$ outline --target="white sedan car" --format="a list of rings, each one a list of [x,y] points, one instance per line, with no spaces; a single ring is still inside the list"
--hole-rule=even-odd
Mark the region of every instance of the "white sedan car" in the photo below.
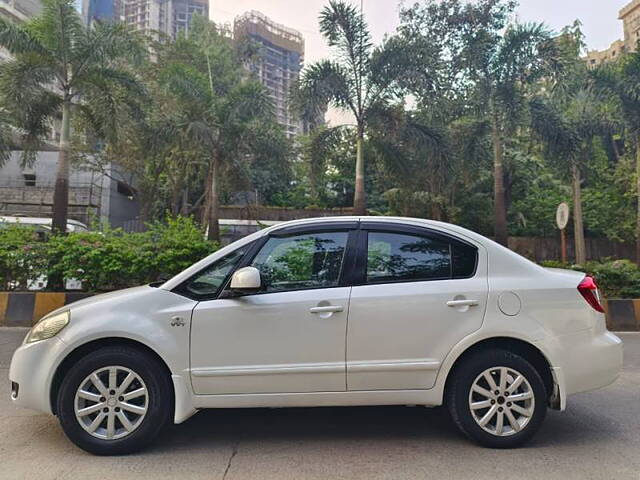
[[[532,437],[543,421],[547,408],[565,409],[568,395],[607,386],[618,377],[622,364],[622,343],[607,327],[594,280],[579,272],[545,269],[482,236],[454,225],[424,220],[381,217],[342,217],[295,221],[267,228],[220,250],[165,282],[87,298],[51,313],[31,329],[11,362],[12,400],[18,405],[57,415],[67,436],[82,449],[98,454],[121,454],[137,450],[152,441],[167,422],[181,423],[203,408],[387,405],[446,405],[461,431],[480,445],[502,448],[519,446]]]

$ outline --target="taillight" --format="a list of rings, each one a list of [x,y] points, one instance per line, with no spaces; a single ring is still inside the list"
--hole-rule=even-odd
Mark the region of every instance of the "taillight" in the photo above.
[[[600,302],[597,285],[594,279],[590,276],[585,276],[585,277],[578,286],[578,290],[592,308],[599,312],[604,313],[604,309]]]

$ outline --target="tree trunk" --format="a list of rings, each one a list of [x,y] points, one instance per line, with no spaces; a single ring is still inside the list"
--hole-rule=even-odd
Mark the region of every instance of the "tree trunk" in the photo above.
[[[52,211],[52,229],[54,233],[64,234],[66,232],[68,212],[69,184],[70,120],[71,101],[65,100],[62,105],[62,117],[61,134],[59,144],[58,163],[54,190]]]
[[[181,201],[182,197],[181,184],[181,180],[177,179],[172,186],[171,203],[171,212],[173,216],[179,215],[181,208]]]
[[[181,202],[180,215],[184,216],[188,216],[189,214],[189,207],[188,203],[189,201],[189,189],[188,182],[184,187],[182,193],[182,198]]]
[[[220,240],[219,217],[219,202],[218,179],[219,161],[218,163],[217,153],[214,153],[214,156],[211,161],[209,179],[210,180],[209,187],[208,218],[208,240],[219,242]]]
[[[581,175],[577,163],[574,162],[572,166],[573,208],[574,231],[575,245],[575,260],[577,264],[584,264],[586,260],[586,251],[583,222],[581,196]]]
[[[637,207],[636,230],[636,261],[639,266],[640,264],[640,131],[636,135],[636,171]]]
[[[503,157],[503,147],[501,133],[497,121],[494,115],[492,122],[492,137],[494,156],[494,231],[495,241],[507,247],[508,242],[504,180]]]
[[[365,180],[365,170],[363,146],[363,142],[364,132],[362,128],[358,127],[356,150],[357,157],[356,160],[355,188],[353,210],[354,215],[366,215],[366,203]]]

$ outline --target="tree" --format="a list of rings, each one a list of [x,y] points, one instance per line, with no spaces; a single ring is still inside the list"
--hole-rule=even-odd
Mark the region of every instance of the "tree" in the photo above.
[[[218,241],[220,236],[219,223],[219,202],[222,172],[226,170],[244,171],[240,165],[265,149],[269,149],[272,156],[284,156],[288,147],[283,132],[276,127],[272,104],[265,90],[257,81],[245,78],[240,56],[231,40],[223,35],[213,23],[201,17],[195,16],[189,37],[182,37],[161,54],[161,69],[159,81],[174,98],[179,130],[203,149],[208,157],[208,166],[204,188],[205,200],[203,223],[208,224],[208,239]]]
[[[494,231],[496,242],[507,245],[507,208],[505,195],[504,172],[505,141],[516,129],[522,120],[527,88],[541,78],[543,62],[542,50],[549,38],[549,32],[540,24],[517,24],[510,27],[501,35],[491,31],[486,32],[485,42],[480,42],[484,47],[481,52],[474,52],[473,73],[480,96],[487,99],[486,110],[490,125],[493,148],[494,208]]]
[[[373,47],[370,33],[362,13],[354,6],[341,0],[331,0],[320,14],[320,30],[328,43],[334,50],[337,61],[324,60],[308,66],[302,74],[297,93],[298,103],[322,105],[331,104],[352,114],[356,124],[356,161],[355,170],[354,215],[366,215],[364,139],[371,112],[388,101],[392,93],[391,87],[394,77],[394,69],[390,68],[389,56],[381,49]]]
[[[0,167],[2,167],[9,159],[11,155],[11,150],[14,143],[13,139],[14,135],[14,130],[15,120],[8,111],[0,109]]]
[[[640,52],[636,51],[626,55],[619,61],[609,66],[602,67],[593,73],[597,85],[616,96],[623,114],[626,127],[632,139],[632,144],[635,151],[635,157],[636,183],[635,187],[636,201],[636,261],[640,266],[640,86]]]
[[[584,233],[582,190],[584,172],[589,168],[594,150],[594,141],[598,138],[614,132],[617,126],[619,113],[616,105],[611,96],[598,90],[589,75],[586,63],[580,58],[584,43],[579,22],[563,30],[562,35],[555,40],[554,44],[557,49],[557,60],[559,67],[543,82],[540,94],[530,101],[531,123],[534,132],[546,147],[547,155],[552,158],[562,174],[570,179],[573,201],[573,213],[576,262],[582,265],[586,260],[586,251]]]
[[[517,4],[509,0],[482,0],[473,3],[460,0],[430,1],[402,10],[399,39],[407,58],[400,83],[416,96],[420,107],[446,112],[460,99],[464,99],[465,109],[489,124],[493,148],[494,210],[494,232],[497,242],[507,245],[507,208],[505,194],[505,143],[518,127],[524,124],[527,89],[533,85],[547,72],[550,34],[542,24],[508,24],[509,16]]]
[[[369,142],[385,178],[395,186],[384,193],[393,211],[405,216],[423,216],[436,220],[453,220],[453,214],[451,206],[455,188],[459,178],[456,171],[458,157],[454,154],[448,125],[432,117],[425,111],[406,111],[401,107],[374,112],[371,117],[371,128],[372,134]]]
[[[0,45],[8,50],[15,58],[3,64],[0,73],[0,90],[5,108],[13,112],[17,118],[28,105],[28,110],[22,116],[27,118],[19,126],[31,133],[32,142],[22,146],[31,150],[39,148],[47,124],[60,121],[60,132],[58,162],[53,202],[53,230],[59,232],[66,232],[68,201],[71,121],[79,103],[99,99],[99,108],[108,109],[114,106],[113,88],[133,88],[136,84],[135,78],[122,66],[125,62],[141,54],[140,44],[122,25],[98,24],[92,27],[84,26],[72,0],[43,0],[43,9],[41,14],[21,25],[16,25],[5,19],[0,19]]]
[[[548,154],[571,180],[573,203],[573,211],[576,263],[583,264],[586,260],[582,199],[583,171],[589,167],[595,139],[615,129],[617,113],[607,98],[597,93],[591,85],[582,85],[581,88],[546,98],[535,98],[531,105],[533,128],[542,140],[546,143]]]

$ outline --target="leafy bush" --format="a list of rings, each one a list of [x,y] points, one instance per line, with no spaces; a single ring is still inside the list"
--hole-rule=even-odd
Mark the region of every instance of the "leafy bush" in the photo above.
[[[119,229],[105,229],[100,232],[76,232],[61,236],[51,236],[38,242],[32,230],[25,227],[14,227],[0,231],[0,279],[5,285],[11,282],[19,284],[14,288],[26,289],[26,279],[36,279],[41,275],[52,278],[73,278],[82,281],[83,289],[90,291],[101,291],[118,289],[147,283],[157,280],[159,275],[171,276],[218,249],[218,245],[205,239],[203,231],[189,217],[168,218],[164,223],[158,222],[148,225],[148,230],[141,233],[127,233]]]
[[[39,276],[43,266],[43,247],[38,233],[34,228],[17,225],[10,225],[5,227],[0,227],[0,289],[13,290],[26,289],[28,280],[35,280]]]
[[[606,298],[640,298],[640,268],[635,264],[628,260],[609,260],[601,262],[591,261],[581,265],[564,264],[557,261],[548,261],[542,262],[542,266],[556,268],[565,268],[587,273],[595,278],[598,285]]]

